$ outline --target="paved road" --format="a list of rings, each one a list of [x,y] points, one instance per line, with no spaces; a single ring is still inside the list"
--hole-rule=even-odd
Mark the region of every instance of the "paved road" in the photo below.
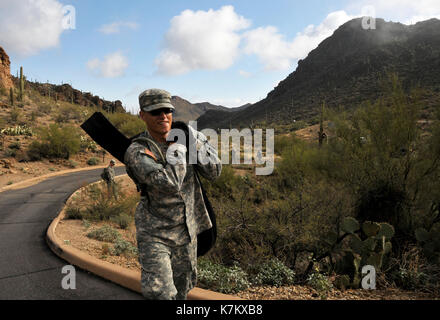
[[[76,290],[64,290],[61,286],[62,279],[67,275],[61,273],[62,267],[69,264],[52,253],[45,241],[46,230],[51,222],[57,215],[70,195],[81,186],[100,179],[99,175],[102,169],[80,172],[52,178],[25,189],[7,191],[0,194],[0,299],[79,299],[83,300],[108,299],[142,299],[141,295],[86,272],[76,268]],[[116,168],[116,174],[125,174],[125,168]]]

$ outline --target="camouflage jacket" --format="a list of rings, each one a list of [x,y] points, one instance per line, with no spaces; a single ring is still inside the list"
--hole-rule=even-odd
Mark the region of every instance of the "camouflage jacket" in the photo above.
[[[105,181],[108,183],[114,182],[115,175],[115,171],[113,167],[109,166],[105,168],[104,169],[103,175],[105,176]]]
[[[136,210],[136,216],[142,217],[136,219],[136,225],[138,229],[168,245],[179,246],[196,239],[198,234],[212,227],[211,222],[203,198],[200,185],[195,173],[195,169],[204,177],[211,180],[219,176],[221,172],[221,162],[195,165],[184,163],[174,165],[160,159],[166,158],[168,145],[155,141],[147,131],[139,137],[151,139],[160,150],[162,155],[153,144],[147,141],[133,142],[126,151],[124,159],[127,172],[137,185],[143,190],[141,200]],[[146,148],[155,155],[157,162],[145,153]],[[210,144],[206,141],[197,140],[197,144]],[[213,155],[218,159],[217,154]]]

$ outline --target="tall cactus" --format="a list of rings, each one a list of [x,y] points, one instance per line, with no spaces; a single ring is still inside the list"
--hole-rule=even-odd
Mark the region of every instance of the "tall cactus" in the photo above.
[[[321,148],[324,138],[325,140],[325,135],[323,127],[323,120],[324,114],[325,102],[323,102],[323,103],[320,114],[320,129],[318,134],[319,136],[319,145]]]
[[[20,101],[23,101],[24,93],[24,81],[23,72],[23,68],[21,65],[20,70],[20,83],[19,88],[20,92],[19,95]]]
[[[10,88],[10,102],[11,106],[14,106],[14,95],[13,90],[14,89]]]

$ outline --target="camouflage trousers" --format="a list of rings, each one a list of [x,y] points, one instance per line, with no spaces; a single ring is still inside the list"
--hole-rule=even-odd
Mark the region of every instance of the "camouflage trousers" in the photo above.
[[[117,201],[118,196],[117,187],[115,183],[116,182],[107,182],[107,192],[108,198],[112,197],[113,196]]]
[[[145,298],[151,300],[186,300],[188,292],[196,285],[197,277],[197,241],[193,241],[188,244],[180,246],[170,246],[160,242],[156,238],[149,236],[143,233],[137,235],[137,240],[139,252],[139,260],[142,269],[141,278],[142,293]]]

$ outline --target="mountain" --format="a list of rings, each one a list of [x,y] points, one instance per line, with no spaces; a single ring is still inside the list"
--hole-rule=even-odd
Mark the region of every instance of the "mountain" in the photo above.
[[[177,96],[173,96],[171,100],[172,105],[176,108],[176,110],[172,118],[177,121],[182,121],[186,123],[190,121],[194,121],[208,111],[212,111],[215,115],[218,112],[224,113],[222,112],[228,113],[236,111],[242,110],[249,106],[250,104],[245,105],[237,108],[229,108],[222,106],[214,105],[208,102],[196,103],[192,103],[184,99]]]
[[[406,88],[418,85],[434,92],[440,93],[440,20],[432,19],[409,26],[377,19],[375,30],[363,30],[362,25],[362,18],[350,21],[339,27],[332,36],[326,39],[303,60],[299,60],[297,69],[284,80],[261,101],[246,109],[230,113],[215,111],[208,111],[198,119],[199,128],[227,128],[231,126],[247,126],[254,122],[264,121],[283,124],[290,123],[294,120],[309,119],[317,115],[323,102],[328,106],[350,108],[358,106],[361,101],[378,99],[381,91],[381,80],[389,72],[397,73]]]

